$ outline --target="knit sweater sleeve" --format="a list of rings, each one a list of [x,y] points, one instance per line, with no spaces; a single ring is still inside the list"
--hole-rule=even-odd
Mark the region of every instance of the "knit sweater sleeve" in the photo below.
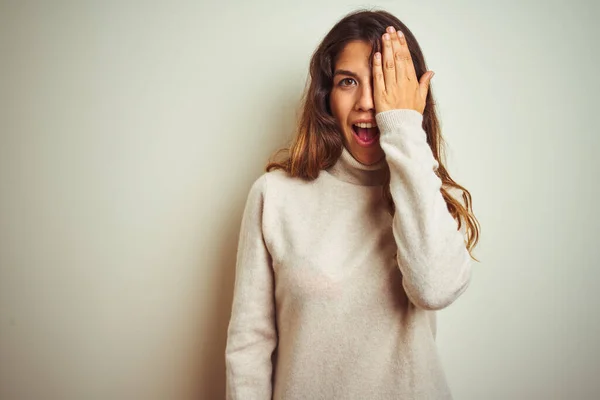
[[[403,287],[410,301],[417,307],[429,310],[437,310],[447,307],[457,299],[468,287],[471,277],[471,259],[466,247],[463,232],[458,230],[457,223],[449,212],[445,201],[440,191],[442,182],[435,172],[439,166],[427,142],[426,133],[422,127],[423,115],[412,109],[393,109],[376,114],[376,119],[380,132],[380,143],[390,170],[390,190],[395,206],[395,213],[393,219],[393,233],[397,246],[397,261],[403,276]]]
[[[226,400],[242,400],[251,399],[266,400],[272,398],[272,382],[273,366],[271,357],[277,345],[277,337],[274,297],[274,277],[270,255],[266,247],[263,235],[262,222],[266,190],[266,174],[264,174],[253,183],[249,192],[244,209],[238,243],[233,301],[227,335],[226,352]]]

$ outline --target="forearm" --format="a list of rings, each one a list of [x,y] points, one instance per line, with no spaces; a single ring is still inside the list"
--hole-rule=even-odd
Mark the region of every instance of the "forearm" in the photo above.
[[[440,190],[442,182],[435,172],[439,164],[435,159],[426,139],[426,134],[421,125],[423,117],[418,111],[407,109],[396,109],[377,114],[376,119],[381,133],[380,142],[390,169],[390,191],[396,208],[393,220],[393,234],[398,247],[397,260],[403,275],[403,284],[408,297],[418,306],[429,309],[439,309],[448,306],[465,290],[469,283],[471,274],[471,260],[464,241],[464,236],[457,228],[457,223],[447,209],[447,205]]]

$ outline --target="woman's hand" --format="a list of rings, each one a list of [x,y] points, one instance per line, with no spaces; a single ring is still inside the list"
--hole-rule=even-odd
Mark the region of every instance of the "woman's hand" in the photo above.
[[[383,58],[379,53],[375,53],[373,63],[373,70],[374,100],[376,113],[394,109],[414,109],[423,115],[430,81],[433,76],[433,71],[429,71],[422,76],[420,84],[417,80],[414,65],[404,35],[392,27],[388,27],[386,32],[383,36]]]

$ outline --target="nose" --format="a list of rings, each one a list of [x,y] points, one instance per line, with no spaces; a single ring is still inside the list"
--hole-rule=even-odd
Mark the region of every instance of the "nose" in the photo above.
[[[372,88],[370,84],[361,85],[357,93],[358,97],[356,101],[355,108],[356,111],[369,111],[373,110],[374,106],[373,94],[372,93]]]

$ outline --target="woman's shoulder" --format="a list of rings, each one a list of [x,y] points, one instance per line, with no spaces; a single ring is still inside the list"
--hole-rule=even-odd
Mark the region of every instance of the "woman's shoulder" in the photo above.
[[[265,172],[256,179],[256,181],[263,180],[265,185],[266,185],[270,188],[283,190],[284,189],[293,190],[294,188],[301,189],[306,189],[314,187],[320,184],[326,174],[322,171],[316,179],[310,180],[299,177],[292,176],[290,173],[282,169],[274,169],[268,172]]]
[[[324,190],[324,182],[326,174],[322,172],[315,180],[306,180],[299,177],[295,177],[284,170],[280,169],[275,169],[261,174],[254,179],[251,184],[248,196],[252,198],[260,198],[268,202],[282,203],[293,203],[301,199],[314,201],[314,197]]]

